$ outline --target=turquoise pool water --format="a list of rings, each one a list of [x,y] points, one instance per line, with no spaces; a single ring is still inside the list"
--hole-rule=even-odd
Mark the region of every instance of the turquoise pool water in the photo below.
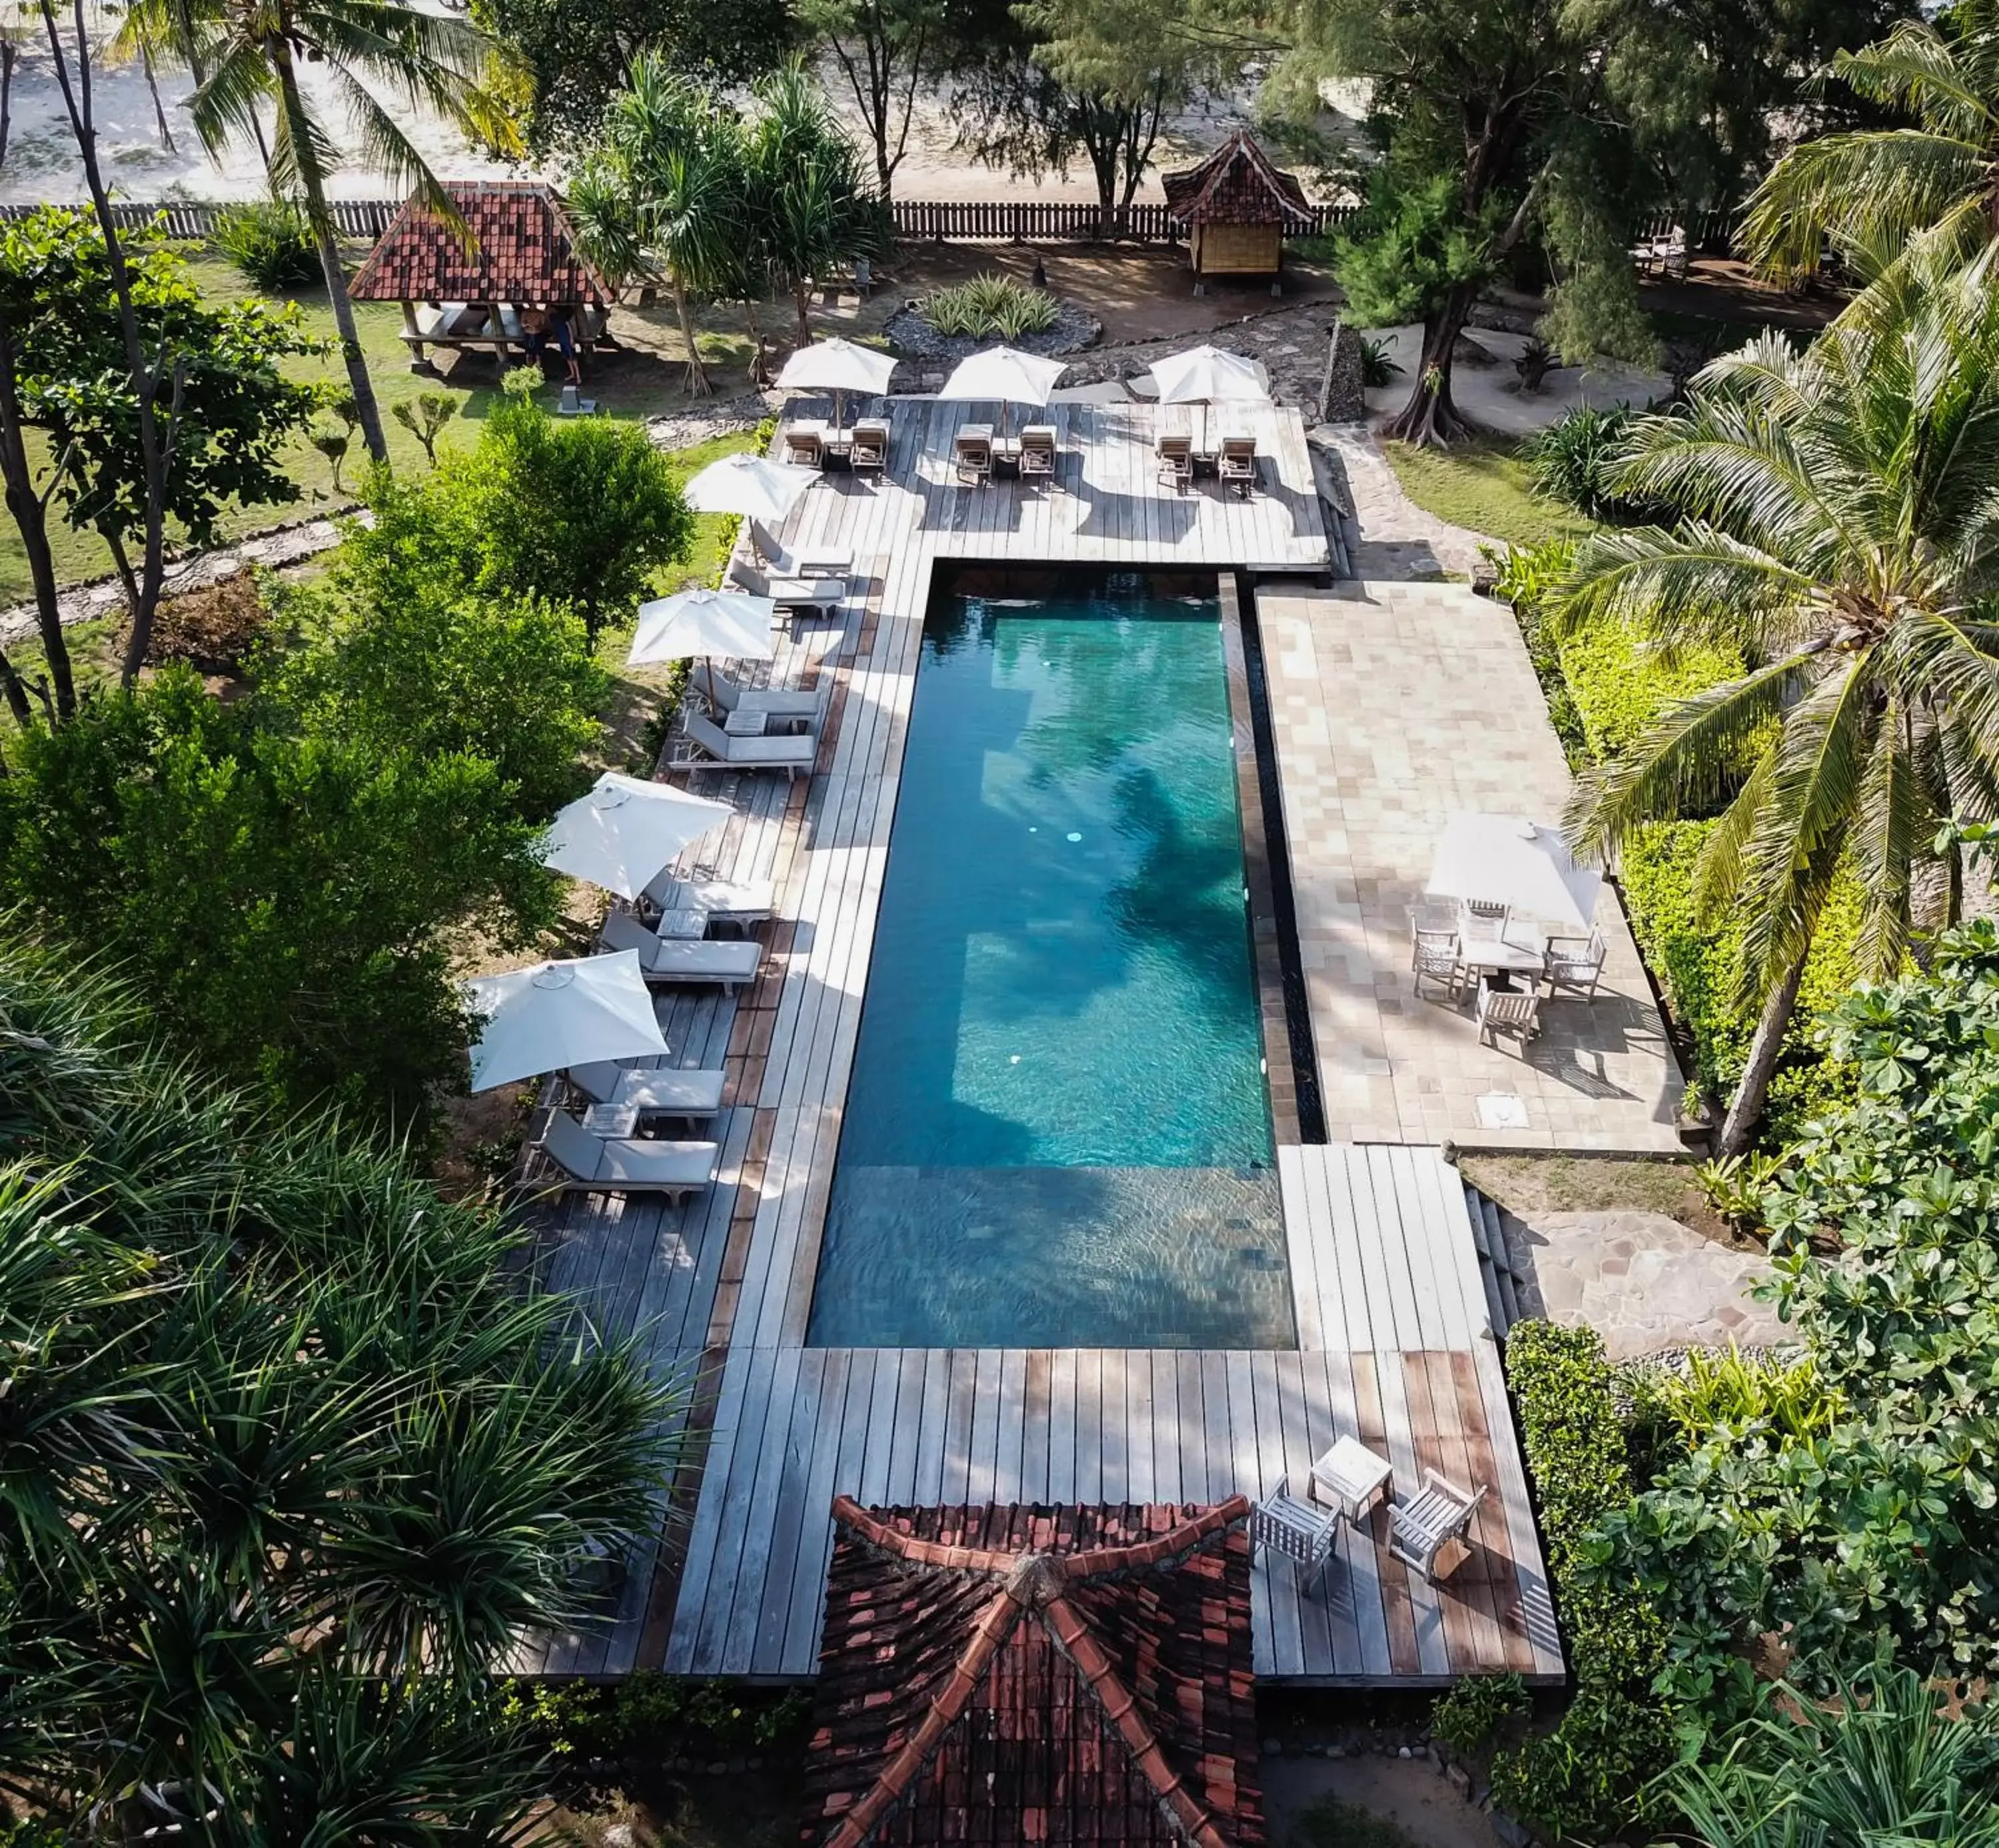
[[[811,1339],[827,1345],[1290,1346],[1293,1334],[1248,921],[1227,685],[1216,600],[1095,594],[1032,601],[940,597],[927,625],[865,1002],[815,1293]]]

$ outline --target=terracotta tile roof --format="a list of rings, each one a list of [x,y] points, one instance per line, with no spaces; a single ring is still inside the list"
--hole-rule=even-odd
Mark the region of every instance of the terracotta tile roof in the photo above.
[[[1264,1835],[1256,1760],[1245,1497],[1211,1507],[1017,1506],[864,1511],[844,1496],[833,1504],[837,1524],[809,1768],[805,1841],[812,1848],[940,1843],[1159,1845],[1159,1848],[1261,1848]]]
[[[1315,219],[1295,175],[1275,167],[1246,131],[1238,130],[1206,161],[1194,168],[1162,175],[1169,214],[1180,223],[1266,223],[1274,222],[1312,223]]]
[[[349,285],[350,295],[358,299],[513,303],[541,306],[560,303],[608,303],[611,293],[604,278],[577,250],[573,227],[551,189],[531,182],[483,182],[446,184],[445,189],[475,241],[472,247],[431,209],[413,199],[401,209]]]

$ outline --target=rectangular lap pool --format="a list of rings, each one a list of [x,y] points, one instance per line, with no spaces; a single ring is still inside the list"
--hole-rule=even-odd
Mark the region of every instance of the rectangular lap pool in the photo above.
[[[1228,688],[1217,599],[1167,596],[1138,579],[1121,595],[1095,587],[1041,599],[988,599],[939,590],[927,621],[870,973],[814,1296],[810,1339],[820,1346],[1287,1348],[1295,1345],[1248,918]]]

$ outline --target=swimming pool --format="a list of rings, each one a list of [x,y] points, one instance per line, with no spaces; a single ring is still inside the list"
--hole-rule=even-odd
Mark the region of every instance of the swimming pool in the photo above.
[[[1164,595],[1141,579],[1120,595],[1098,586],[1043,598],[996,600],[940,591],[927,623],[864,1009],[815,1290],[810,1340],[820,1345],[1290,1347],[1294,1341],[1245,888],[1228,697],[1217,599]]]

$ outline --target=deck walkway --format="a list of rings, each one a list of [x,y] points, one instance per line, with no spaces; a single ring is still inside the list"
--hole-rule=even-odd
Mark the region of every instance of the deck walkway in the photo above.
[[[1478,1666],[1554,1676],[1561,1661],[1462,1198],[1434,1151],[1283,1150],[1282,1178],[1303,1347],[1283,1353],[809,1349],[804,1344],[821,1230],[868,965],[932,569],[941,559],[1322,572],[1328,555],[1301,427],[1291,412],[1250,414],[1264,457],[1262,493],[1242,501],[1207,483],[1183,496],[1158,487],[1151,441],[1157,410],[1142,405],[1053,407],[1065,450],[1058,486],[958,488],[949,479],[950,434],[968,418],[964,407],[905,400],[895,406],[889,469],[876,483],[833,475],[802,500],[781,535],[792,550],[849,549],[868,592],[839,629],[804,625],[774,675],[830,673],[833,683],[815,773],[801,784],[700,774],[695,786],[745,805],[720,844],[696,850],[707,870],[777,882],[764,971],[740,1002],[674,1001],[666,1027],[673,1064],[692,1065],[725,1044],[729,1075],[717,1185],[682,1209],[617,1199],[571,1205],[555,1236],[549,1280],[592,1295],[608,1326],[639,1331],[657,1367],[706,1382],[693,1422],[707,1455],[689,1521],[635,1557],[614,1621],[525,1649],[523,1670],[600,1675],[660,1665],[675,1672],[793,1677],[812,1673],[834,1492],[882,1500],[1211,1499],[1297,1473],[1342,1430],[1376,1438],[1405,1481],[1422,1463],[1494,1485],[1468,1562],[1441,1592],[1411,1581],[1384,1552],[1385,1519],[1346,1538],[1326,1597],[1301,1601],[1287,1580],[1256,1574],[1259,1670],[1320,1682],[1437,1680]]]

